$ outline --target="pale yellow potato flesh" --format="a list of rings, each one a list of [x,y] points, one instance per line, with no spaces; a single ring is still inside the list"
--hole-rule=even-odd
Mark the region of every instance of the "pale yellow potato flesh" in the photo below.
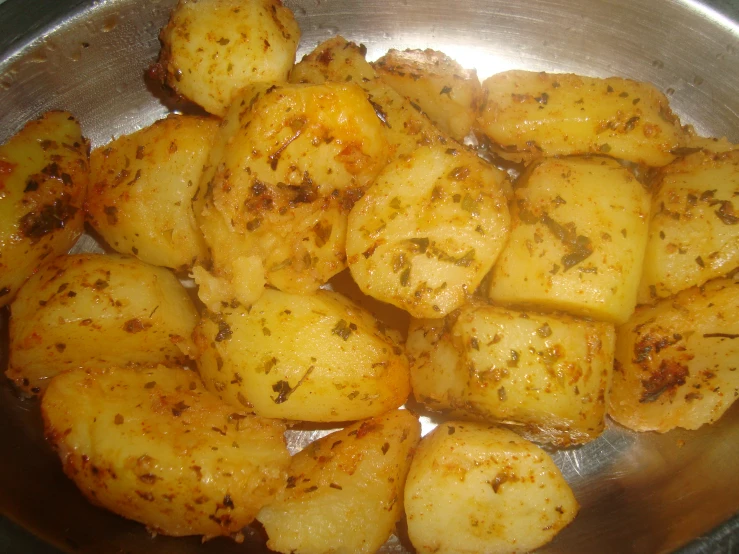
[[[686,135],[678,119],[671,111],[667,98],[651,84],[614,77],[603,79],[570,74],[554,74],[516,70],[511,70],[491,76],[482,83],[486,97],[482,114],[477,123],[479,129],[498,146],[493,150],[506,159],[527,161],[544,156],[595,154],[605,154],[639,164],[657,167],[670,163],[676,156],[670,152],[686,144]]]
[[[542,310],[561,310],[575,315],[616,323],[624,323],[634,310],[647,240],[650,194],[631,172],[614,160],[603,157],[548,159],[535,165],[523,176],[514,192],[511,237],[495,265],[490,283],[489,296],[494,302]]]
[[[422,440],[413,458],[404,493],[408,535],[418,554],[505,554],[531,551],[547,543],[576,517],[579,506],[569,486],[547,453],[511,431],[480,424],[450,421],[440,425]]]
[[[217,119],[183,115],[172,115],[132,134],[120,137],[108,144],[92,150],[90,162],[91,170],[90,185],[86,207],[88,221],[112,248],[122,253],[134,255],[146,263],[178,269],[188,268],[198,259],[206,259],[208,255],[204,240],[195,220],[191,202],[198,189],[201,176],[218,127]]]
[[[661,300],[653,306],[640,306],[626,324],[619,327],[617,333],[616,357],[608,411],[611,418],[632,430],[666,432],[675,428],[695,429],[719,419],[739,395],[739,282],[731,279],[719,279],[683,291],[672,297]]]
[[[403,512],[403,488],[414,450],[420,439],[420,424],[416,417],[406,410],[397,410],[375,418],[359,422],[321,438],[294,456],[289,467],[286,487],[279,492],[276,499],[261,510],[257,516],[270,537],[266,545],[272,550],[286,554],[322,554],[328,552],[337,554],[374,553],[388,540]]]
[[[24,128],[0,147],[0,307],[10,304],[19,289],[43,261],[67,252],[83,232],[84,218],[83,205],[87,190],[89,173],[88,158],[88,143],[82,135],[79,124],[69,112],[53,111],[25,124]]]
[[[285,81],[295,60],[295,55],[300,38],[300,30],[292,12],[278,0],[180,0],[160,34],[162,46],[159,62],[165,81],[174,91],[198,104],[211,114],[224,116],[235,93],[240,89],[253,83]]]
[[[689,155],[663,168],[658,175],[652,201],[652,212],[643,270],[637,300],[643,303],[670,296],[692,286],[699,286],[709,280],[723,276],[739,267],[739,149],[715,153],[703,150]]]
[[[192,332],[197,322],[197,312],[186,290],[169,270],[145,264],[135,258],[118,255],[81,254],[61,256],[47,263],[25,284],[11,308],[9,343],[9,364],[6,376],[27,393],[40,393],[45,389],[50,378],[66,369],[114,366],[130,366],[177,365],[189,361],[184,353],[190,350]]]
[[[284,424],[238,412],[204,389],[196,372],[160,366],[152,369],[111,368],[71,370],[54,377],[41,402],[47,438],[61,458],[64,470],[90,501],[125,517],[144,523],[152,532],[175,536],[202,535],[206,538],[221,535],[236,535],[277,492],[284,482],[290,458],[284,440]]]
[[[234,406],[249,409],[262,416],[312,422],[351,421],[380,415],[403,404],[410,393],[408,361],[403,349],[399,333],[383,326],[365,309],[336,293],[322,290],[312,295],[298,295],[267,288],[263,295],[248,309],[242,306],[226,307],[218,314],[205,314],[195,332],[195,340],[198,346],[200,373],[207,388]]]

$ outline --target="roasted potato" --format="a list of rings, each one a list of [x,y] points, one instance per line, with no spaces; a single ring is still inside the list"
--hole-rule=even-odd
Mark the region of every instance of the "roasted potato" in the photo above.
[[[291,11],[278,0],[180,0],[172,12],[169,22],[160,33],[162,45],[159,62],[166,83],[179,94],[195,102],[213,115],[224,116],[233,96],[238,90],[250,84],[260,82],[285,81],[295,60],[295,54],[300,38],[300,30]]]
[[[6,143],[0,146],[0,308],[12,301],[21,286],[44,260],[67,252],[83,232],[84,215],[83,206],[89,178],[88,144],[81,134],[80,126],[70,113],[59,111],[52,111],[29,123]]]
[[[90,501],[123,516],[146,524],[153,532],[176,536],[201,535],[208,537],[237,534],[251,521],[262,506],[271,500],[285,481],[289,457],[284,438],[284,424],[237,412],[204,389],[196,373],[182,369],[159,366],[153,369],[135,369],[123,368],[71,370],[54,377],[41,402],[46,436],[61,458],[64,470]]]
[[[544,545],[573,520],[578,512],[578,504],[570,488],[549,456],[541,449],[510,431],[478,424],[451,421],[441,424],[422,440],[411,463],[404,494],[409,537],[418,554],[434,553],[441,554],[504,554],[529,551]]]
[[[226,307],[221,314],[205,314],[194,335],[198,348],[200,373],[207,388],[234,406],[252,409],[261,416],[306,421],[347,421],[377,416],[404,403],[410,391],[408,364],[398,333],[381,325],[369,312],[336,293],[322,290],[312,295],[295,295],[267,288],[261,298],[248,309],[242,306]]]
[[[180,269],[192,266],[195,260],[208,258],[205,243],[195,220],[191,202],[196,192],[218,125],[215,119],[183,115],[173,115],[130,135],[120,137],[112,142],[93,151],[90,158],[91,174],[86,210],[89,221],[111,247],[120,252],[133,255],[150,264]]]
[[[694,287],[662,300],[652,306],[641,306],[625,325],[620,326],[617,333],[616,359],[608,411],[609,415],[619,423],[633,430],[666,432],[677,427],[695,429],[719,419],[739,395],[739,281],[719,278],[699,288]]]
[[[403,488],[413,452],[420,439],[420,425],[417,419],[406,410],[398,410],[376,418],[363,421],[321,438],[293,457],[288,472],[286,487],[256,516],[269,535],[268,548],[282,553],[321,554],[328,552],[375,553],[389,537],[402,514]]]
[[[147,265],[134,258],[117,255],[86,254],[62,256],[48,262],[24,285],[11,309],[9,343],[9,366],[6,375],[26,392],[40,393],[47,387],[49,378],[67,369],[113,366],[150,366],[158,364],[176,365],[188,362],[185,352],[190,350],[192,332],[197,322],[197,312],[185,289],[169,270]]]

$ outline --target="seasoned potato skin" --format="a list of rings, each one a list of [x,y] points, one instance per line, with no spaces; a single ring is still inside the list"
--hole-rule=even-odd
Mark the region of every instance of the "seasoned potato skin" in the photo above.
[[[319,439],[293,457],[288,472],[287,486],[280,491],[276,499],[260,511],[257,518],[264,526],[269,536],[268,547],[276,552],[301,554],[344,553],[375,553],[389,537],[402,514],[403,488],[414,450],[420,439],[420,424],[416,417],[406,410],[397,410],[378,417],[359,422]]]
[[[124,368],[70,370],[55,377],[41,402],[47,439],[59,454],[65,472],[92,502],[125,517],[144,523],[154,532],[175,536],[200,535],[207,537],[236,534],[253,519],[258,510],[273,497],[285,479],[289,456],[283,436],[284,424],[235,411],[204,389],[196,373],[182,369],[160,367],[140,370]]]
[[[82,134],[78,123],[69,112],[52,111],[29,123],[5,144],[0,147],[0,308],[10,303],[22,285],[44,260],[60,255],[69,250],[83,232],[84,216],[83,205],[88,185],[89,172],[88,157],[89,144]]]

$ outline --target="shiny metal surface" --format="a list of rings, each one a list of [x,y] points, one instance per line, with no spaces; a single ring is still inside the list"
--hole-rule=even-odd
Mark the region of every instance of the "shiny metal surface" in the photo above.
[[[435,48],[446,52],[467,67],[476,67],[481,78],[508,68],[576,72],[598,76],[618,75],[650,81],[669,95],[676,113],[702,133],[739,142],[739,6],[735,0],[721,3],[726,16],[695,0],[542,0],[523,3],[515,0],[471,0],[461,3],[438,0],[284,0],[300,21],[303,34],[299,56],[311,50],[317,43],[336,34],[367,45],[369,58],[378,57],[389,48]],[[585,446],[552,453],[582,505],[581,514],[542,553],[654,553],[681,549],[691,553],[732,552],[739,542],[739,406],[735,405],[719,423],[695,432],[637,435],[611,424],[602,438]],[[0,141],[15,133],[27,120],[55,107],[75,112],[95,146],[162,118],[168,110],[142,76],[159,51],[157,34],[175,0],[7,0],[0,5]],[[4,379],[0,387],[0,513],[61,550],[76,552],[266,552],[259,530],[248,536],[244,546],[221,538],[203,545],[196,539],[150,538],[143,527],[90,506],[63,475],[58,462],[43,442],[36,402],[19,399]],[[25,543],[13,526],[0,527],[0,551],[54,551],[37,543]],[[388,552],[408,552],[402,531],[385,547]],[[293,449],[326,431],[292,433]],[[5,363],[7,340],[3,338],[1,363]],[[2,337],[8,332],[2,318]]]

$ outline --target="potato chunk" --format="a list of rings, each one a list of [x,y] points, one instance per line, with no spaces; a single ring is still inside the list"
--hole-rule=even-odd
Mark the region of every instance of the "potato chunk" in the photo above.
[[[190,336],[197,322],[197,313],[185,289],[169,270],[147,265],[133,258],[116,255],[87,254],[63,256],[43,265],[21,290],[11,309],[8,377],[26,392],[38,393],[45,389],[49,378],[67,369],[82,367],[94,367],[169,364],[176,365],[188,361],[182,350],[187,351],[191,342]]]
[[[494,268],[489,292],[491,299],[500,303],[520,305],[536,309],[566,311],[576,315],[617,323],[625,322],[634,310],[647,238],[647,225],[650,206],[650,195],[630,172],[615,161],[600,157],[546,160],[534,166],[515,191],[511,238]]]
[[[438,427],[421,441],[411,465],[404,494],[409,537],[417,553],[460,554],[504,554],[530,551],[547,543],[576,517],[579,506],[570,488],[549,456],[541,449],[510,431],[473,423],[447,422]]]
[[[407,347],[411,362],[411,380],[415,398],[433,409],[449,409],[458,416],[510,425],[527,438],[560,446],[585,443],[596,438],[604,430],[607,393],[610,385],[614,354],[615,334],[612,324],[580,320],[564,315],[524,313],[491,306],[473,304],[466,306],[443,322],[436,320],[416,320],[411,323]]]
[[[641,306],[628,322],[618,328],[615,364],[608,413],[616,421],[633,430],[665,432],[677,427],[695,429],[719,419],[739,395],[739,282],[727,278],[709,282],[700,288],[690,288],[653,306]]]
[[[658,297],[666,297],[693,286],[699,286],[711,279],[723,276],[739,266],[739,148],[734,150],[716,154],[705,151],[696,152],[663,168],[658,177],[652,202],[652,213],[644,265],[638,296],[639,303],[647,303]]]
[[[284,482],[290,457],[284,442],[284,424],[237,412],[204,389],[196,373],[182,369],[159,366],[155,369],[135,370],[124,368],[71,370],[54,378],[41,402],[47,438],[60,455],[64,470],[90,501],[125,517],[144,523],[154,532],[175,536],[192,535],[215,536],[237,534],[276,493]]]
[[[441,317],[462,304],[468,294],[472,294],[494,263],[508,236],[510,218],[504,191],[505,175],[463,148],[455,149],[440,145],[420,148],[407,159],[400,159],[385,168],[362,199],[357,202],[349,216],[346,251],[352,276],[366,294],[404,309],[415,317]]]
[[[91,184],[86,207],[89,221],[111,247],[122,253],[133,254],[147,263],[173,268],[183,268],[191,266],[195,260],[208,257],[205,244],[194,217],[191,202],[196,192],[218,125],[216,120],[193,116],[173,115],[133,134],[120,137],[107,145],[95,149],[91,155]]]
[[[161,31],[162,48],[159,63],[165,74],[166,83],[179,94],[197,103],[212,115],[224,116],[236,91],[250,84],[260,82],[285,81],[295,60],[295,55],[300,38],[300,30],[291,11],[278,0],[180,0],[172,12],[169,22]]]
[[[224,308],[223,313],[206,315],[197,328],[195,338],[200,351],[199,370],[207,387],[235,406],[252,408],[258,415],[302,421],[347,421],[376,416],[402,405],[410,391],[407,359],[401,347],[399,334],[379,324],[370,313],[336,293],[321,290],[313,295],[297,295],[269,289],[248,309],[241,306]]]
[[[677,117],[671,112],[667,98],[651,84],[613,77],[604,79],[568,74],[554,74],[514,70],[493,75],[482,83],[486,97],[485,106],[478,122],[479,129],[498,145],[496,151],[504,158],[527,161],[542,156],[589,154],[603,154],[650,166],[662,166],[675,160],[672,150],[685,144],[686,136]]]
[[[54,111],[45,114],[37,120],[27,123],[25,127],[0,148],[0,308],[10,303],[23,283],[28,279],[44,259],[60,255],[68,251],[83,232],[84,214],[82,209],[88,184],[88,142],[82,137],[79,124],[68,112]]]
[[[355,85],[330,83],[325,85],[260,85],[244,90],[226,116],[211,156],[211,167],[204,176],[204,202],[199,212],[200,223],[213,256],[214,276],[226,283],[226,298],[201,298],[212,309],[216,310],[218,301],[230,302],[234,298],[245,304],[253,302],[261,293],[264,281],[281,290],[305,294],[313,291],[346,266],[345,245],[346,221],[349,209],[387,162],[388,150],[381,124],[362,89]]]
[[[270,549],[287,554],[358,553],[375,553],[393,532],[395,524],[401,516],[403,488],[413,452],[420,439],[420,425],[417,419],[406,410],[400,410],[355,424],[324,437],[294,456],[290,465],[286,488],[279,493],[276,500],[261,510],[256,518],[264,525],[269,537],[267,545]]]
[[[469,134],[476,119],[483,99],[482,89],[475,70],[464,69],[456,62],[441,52],[430,50],[411,50],[399,51],[392,48],[388,53],[372,64],[381,79],[420,108],[440,130],[461,143]]]

